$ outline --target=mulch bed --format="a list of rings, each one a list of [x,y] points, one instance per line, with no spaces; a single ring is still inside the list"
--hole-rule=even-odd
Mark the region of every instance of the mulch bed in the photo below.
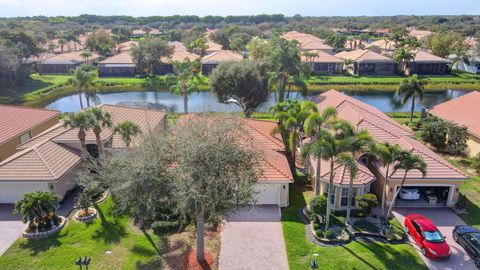
[[[210,270],[214,264],[215,262],[214,256],[212,254],[205,252],[205,261],[201,263],[198,262],[196,256],[196,250],[192,248],[189,253],[188,252],[185,259],[186,261],[186,268],[189,270]]]

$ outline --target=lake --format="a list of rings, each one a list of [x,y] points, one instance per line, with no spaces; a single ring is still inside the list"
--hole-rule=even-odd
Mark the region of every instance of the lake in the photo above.
[[[181,96],[162,91],[144,91],[140,92],[136,91],[128,92],[115,92],[95,94],[90,100],[92,104],[97,104],[141,103],[143,104],[148,103],[160,106],[166,106],[171,112],[183,112],[183,100]],[[373,106],[384,112],[406,112],[410,110],[410,103],[402,105],[395,97],[393,91],[345,91],[344,93]],[[240,108],[234,104],[227,104],[219,103],[215,96],[210,92],[201,92],[189,94],[189,101],[188,106],[190,112],[203,112],[207,111],[216,112],[241,112]],[[421,111],[422,106],[431,107],[445,101],[463,95],[469,91],[460,90],[445,90],[425,93],[423,101],[421,103],[417,101],[415,111]],[[80,110],[79,98],[77,94],[72,95],[60,98],[45,107],[51,109],[58,110],[62,112],[76,112]],[[273,92],[267,101],[261,104],[256,110],[260,112],[266,112],[275,102],[275,96]],[[292,93],[291,98],[307,99],[319,94],[308,96],[304,98],[298,93]],[[87,104],[83,95],[84,104]]]

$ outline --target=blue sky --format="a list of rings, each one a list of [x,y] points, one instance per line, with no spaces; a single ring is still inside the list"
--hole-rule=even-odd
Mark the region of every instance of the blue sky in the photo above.
[[[306,16],[393,15],[439,15],[480,14],[480,0],[352,0],[227,0],[0,0],[0,17],[44,15],[50,16],[57,15],[73,15],[86,14],[109,15],[125,15],[140,16],[186,14],[203,16],[208,15],[246,15],[266,13],[267,14],[280,13],[290,16],[297,13]]]

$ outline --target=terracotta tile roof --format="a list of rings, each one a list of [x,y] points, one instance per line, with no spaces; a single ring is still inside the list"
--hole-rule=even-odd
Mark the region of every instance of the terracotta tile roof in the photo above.
[[[382,62],[395,63],[392,59],[382,55],[369,50],[365,50],[359,49],[358,50],[350,51],[344,51],[336,54],[335,56],[339,58],[347,60],[348,59],[352,60],[356,62]]]
[[[75,64],[83,62],[84,60],[81,56],[82,51],[74,51],[76,52],[71,52],[60,54],[58,54],[52,57],[46,59],[41,62],[41,64]],[[88,60],[94,60],[99,58],[100,56],[92,51],[92,56],[88,58],[90,59]]]
[[[410,36],[415,37],[418,39],[423,39],[429,37],[431,35],[433,35],[433,32],[424,30],[420,30],[412,29],[409,34]]]
[[[179,41],[170,41],[167,43],[171,46],[175,47],[175,50],[178,51],[186,51],[187,49],[183,43]]]
[[[62,122],[33,138],[29,141],[19,146],[19,152],[0,163],[0,181],[56,181],[78,164],[81,160],[80,148],[76,129],[64,128]],[[111,105],[101,105],[102,109],[111,113],[113,125],[125,120],[129,120],[139,125],[143,133],[146,134],[161,125],[165,119],[166,113],[159,111],[142,109]],[[116,134],[114,136],[112,129],[104,129],[101,134],[103,140],[112,140],[112,148],[125,147],[124,143],[120,136]],[[96,143],[95,137],[92,131],[87,131],[87,143]],[[143,137],[142,134],[133,139],[132,146],[138,145]],[[79,146],[76,148],[71,148],[75,145]]]
[[[333,50],[333,47],[325,43],[325,41],[313,35],[302,33],[295,31],[291,31],[282,35],[282,38],[289,40],[295,40],[300,44],[300,48],[303,50]]]
[[[121,43],[116,46],[116,50],[121,52],[126,51],[130,51],[134,45],[138,45],[138,41],[128,41]]]
[[[225,50],[221,50],[205,56],[201,61],[202,64],[217,64],[221,62],[230,61],[239,61],[243,60],[243,56],[237,53],[231,51]]]
[[[480,112],[479,108],[480,100],[480,92],[476,91],[472,91],[472,92],[451,100],[445,102],[437,105],[432,108],[428,110],[429,113],[447,121],[449,121],[461,125],[468,127],[468,132],[474,136],[480,138]]]
[[[14,138],[19,136],[37,126],[51,119],[59,116],[60,112],[51,110],[22,107],[4,105],[0,105],[0,145]]]
[[[318,96],[313,100],[318,104],[319,110],[331,106],[337,108],[339,118],[347,120],[357,127],[369,131],[376,141],[383,142],[389,142],[393,144],[398,144],[404,149],[420,155],[424,159],[427,164],[427,174],[425,181],[432,179],[458,179],[460,180],[468,178],[463,173],[451,165],[440,156],[413,138],[413,133],[407,128],[397,123],[374,107],[366,104],[334,90],[330,90]],[[416,179],[421,178],[418,171],[410,171],[407,176],[408,179]],[[391,176],[394,178],[400,178],[404,175],[401,169]],[[385,168],[379,163],[379,168],[382,173],[385,173]]]
[[[209,53],[219,51],[223,50],[223,46],[217,43],[210,41],[209,40],[206,44],[207,48],[206,51],[211,52]]]
[[[254,147],[262,153],[262,159],[260,163],[262,174],[259,178],[259,181],[266,182],[293,182],[293,178],[285,153],[285,149],[280,135],[272,135],[272,132],[277,125],[278,124],[274,122],[250,119],[241,119],[244,125],[243,127],[249,136],[245,138],[240,138],[240,143],[247,141],[253,144]],[[181,118],[177,121],[177,125],[180,125],[186,121],[191,120],[199,116],[195,114],[191,114],[187,115],[182,115]]]
[[[189,51],[175,50],[171,56],[170,58],[162,58],[162,62],[167,63],[174,62],[172,61],[177,61],[181,62],[185,60],[187,58],[191,61],[193,61],[200,58],[200,56],[196,54],[188,52]]]
[[[134,65],[134,62],[130,51],[124,51],[120,53],[113,56],[109,57],[104,60],[99,62],[99,64],[103,65],[114,64],[125,64]]]
[[[386,50],[392,51],[396,50],[396,47],[394,42],[392,41],[387,41],[384,39],[379,39],[381,40],[377,40],[371,43],[365,44],[365,48],[368,49],[372,47],[375,47],[384,50],[385,50],[386,47]]]
[[[322,41],[314,40],[310,41],[305,41],[300,43],[300,48],[303,50],[334,50],[332,49],[334,48],[327,44]]]
[[[359,186],[363,186],[368,184],[374,181],[375,177],[369,170],[366,166],[359,162],[357,162],[358,170],[357,174],[353,180],[353,185]],[[339,164],[334,164],[334,178],[333,182],[338,185],[349,185],[350,181],[350,173],[347,167]],[[320,176],[322,180],[328,182],[330,175],[330,164],[327,160],[323,160],[322,159],[320,169],[321,167]],[[311,157],[310,162],[315,170],[316,158]]]
[[[343,60],[334,56],[323,51],[317,50],[313,50],[309,52],[313,52],[318,54],[319,55],[312,59],[305,57],[302,53],[302,61],[304,62],[308,62],[312,61],[315,63],[343,63]]]
[[[426,62],[430,63],[434,62],[441,63],[447,63],[447,60],[438,56],[434,55],[424,51],[420,50],[415,55],[413,62]]]

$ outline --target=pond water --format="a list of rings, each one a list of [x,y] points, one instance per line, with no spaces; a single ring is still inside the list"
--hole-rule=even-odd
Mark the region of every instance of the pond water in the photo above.
[[[183,100],[181,96],[177,96],[168,92],[146,91],[141,92],[134,91],[130,92],[116,92],[96,94],[90,98],[92,104],[97,104],[141,103],[143,104],[148,103],[160,106],[166,106],[170,111],[177,112],[183,112]],[[410,103],[402,105],[397,99],[392,91],[345,91],[344,93],[373,106],[384,112],[407,112],[410,108]],[[217,112],[241,112],[241,110],[236,104],[229,104],[219,103],[215,96],[210,92],[200,92],[189,95],[188,107],[190,112],[202,112],[206,111]],[[445,90],[447,91],[426,92],[422,103],[417,101],[415,111],[421,111],[422,106],[429,107],[436,105],[445,101],[465,94],[468,91],[458,90]],[[73,95],[60,98],[45,107],[51,109],[58,110],[62,112],[75,112],[80,110],[80,107],[78,95]],[[268,100],[258,107],[256,111],[265,112],[275,103],[275,95],[272,93]],[[297,93],[292,93],[291,98],[307,99],[319,94],[308,96],[304,98]],[[82,96],[85,105],[85,97]]]

